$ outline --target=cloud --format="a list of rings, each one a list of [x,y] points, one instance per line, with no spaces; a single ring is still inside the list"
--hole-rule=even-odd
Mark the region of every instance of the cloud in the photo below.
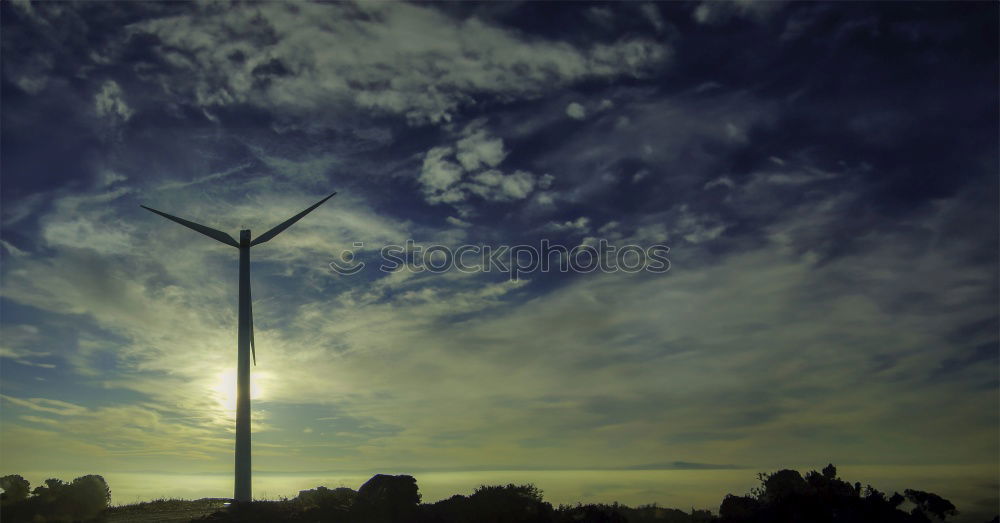
[[[98,115],[105,118],[114,123],[123,123],[128,121],[131,117],[133,112],[124,99],[123,93],[119,85],[113,80],[108,80],[103,85],[100,90],[95,96],[94,102],[96,111]]]
[[[682,266],[668,278],[627,281],[618,275],[586,279],[498,318],[484,318],[462,326],[464,340],[489,339],[491,347],[507,347],[487,356],[495,364],[513,360],[537,370],[524,378],[555,391],[577,408],[587,397],[620,398],[613,408],[594,409],[594,418],[559,415],[515,399],[529,392],[479,380],[479,388],[505,391],[535,422],[537,430],[564,434],[572,427],[604,427],[615,440],[639,443],[653,436],[703,430],[721,430],[731,434],[745,433],[736,443],[691,441],[678,450],[738,460],[744,444],[756,445],[770,438],[795,438],[788,430],[799,425],[838,423],[849,433],[872,430],[900,432],[877,420],[888,411],[899,411],[913,396],[899,391],[889,403],[857,409],[858,401],[898,379],[922,381],[937,350],[943,322],[910,331],[929,318],[921,314],[897,316],[875,290],[863,297],[834,290],[839,272],[859,263],[886,263],[898,268],[909,264],[891,241],[886,249],[871,251],[822,271],[771,245],[712,267]],[[874,378],[873,357],[894,353],[898,359],[889,374]],[[904,430],[919,430],[907,438],[913,446],[942,436],[918,423]],[[863,388],[835,398],[827,395],[822,384],[850,383]],[[846,444],[876,461],[895,451],[887,447],[879,450]],[[643,418],[652,409],[672,424],[657,429]],[[989,442],[983,425],[967,437],[980,449]],[[792,389],[800,389],[811,398],[800,404],[783,402]],[[755,446],[753,455],[779,460],[788,458]],[[694,416],[699,404],[716,409],[713,416]],[[757,410],[739,400],[740,394],[752,394]],[[904,277],[906,282],[920,282],[919,270]],[[837,325],[853,325],[850,333],[838,333]],[[941,402],[935,415],[951,416]],[[780,336],[766,326],[784,324]],[[880,285],[892,286],[897,276],[887,277]],[[810,296],[798,295],[802,288],[814,289]],[[703,373],[714,376],[710,383],[702,380]],[[815,303],[816,291],[827,297]],[[847,343],[857,350],[839,351]],[[905,340],[889,341],[906,332]],[[965,387],[958,382],[941,387]],[[922,348],[910,353],[911,343]],[[602,416],[612,416],[617,420],[602,421]],[[607,346],[606,355],[596,345]]]
[[[26,252],[20,249],[9,242],[5,240],[0,240],[0,246],[7,255],[14,256],[23,256],[27,254]]]
[[[116,184],[116,183],[125,181],[129,178],[121,174],[110,169],[105,169],[99,173],[98,182],[100,186],[109,187]]]
[[[30,216],[45,204],[45,195],[41,194],[34,194],[9,204],[5,204],[2,213],[4,226],[11,226]]]
[[[717,238],[724,233],[727,228],[726,224],[722,223],[716,218],[709,216],[699,215],[690,211],[687,205],[681,205],[678,210],[678,215],[671,227],[680,237],[689,242],[697,244],[713,240]]]
[[[582,120],[586,118],[586,111],[584,107],[580,104],[576,102],[571,102],[566,108],[566,114],[571,118],[578,120]]]
[[[654,3],[644,3],[640,5],[640,10],[642,14],[654,28],[658,32],[663,32],[666,26],[662,16],[659,11],[657,5]]]
[[[632,215],[635,203],[647,201],[654,206],[680,204],[691,189],[704,187],[706,173],[726,173],[728,154],[708,154],[706,146],[728,151],[744,146],[744,142],[733,139],[727,131],[728,122],[744,132],[756,126],[766,126],[773,116],[768,100],[747,99],[748,93],[728,92],[708,97],[686,92],[675,96],[652,96],[645,91],[618,91],[612,107],[588,115],[588,125],[577,128],[569,136],[551,129],[544,149],[538,151],[531,164],[533,172],[546,172],[558,177],[560,185],[549,197],[560,206],[582,204],[601,207],[620,214]],[[597,93],[587,106],[598,105],[600,100],[607,99],[608,93]],[[668,194],[649,190],[665,183],[672,185]],[[560,104],[556,110],[563,116],[565,106]],[[614,210],[615,202],[630,202]],[[609,194],[623,195],[622,199],[608,198]],[[635,188],[622,187],[621,182],[627,182]]]
[[[38,358],[44,358],[52,355],[48,352],[40,351],[33,351],[29,349],[23,349],[11,348],[9,340],[4,340],[4,342],[0,347],[0,358],[6,358],[22,365],[51,369],[56,367],[56,364],[34,361]]]
[[[134,248],[131,242],[134,226],[118,219],[109,205],[130,193],[130,189],[122,187],[109,191],[80,196],[69,196],[57,199],[55,203],[57,211],[39,220],[42,226],[41,236],[49,246],[90,249],[105,254],[127,254],[132,252]]]
[[[506,175],[498,170],[487,170],[471,176],[471,182],[468,186],[469,191],[489,200],[518,200],[527,197],[535,186],[535,177],[530,173],[518,170]]]
[[[706,184],[702,187],[706,190],[711,189],[715,187],[725,187],[731,189],[736,186],[735,182],[731,178],[724,176],[718,178],[711,180],[705,183]]]
[[[430,6],[407,4],[308,4],[295,6],[271,4],[232,9],[201,5],[199,12],[140,22],[129,26],[129,34],[150,33],[161,39],[163,56],[187,81],[169,86],[165,76],[160,79],[166,92],[182,93],[193,98],[192,102],[206,108],[245,103],[290,116],[309,116],[335,122],[334,113],[346,106],[405,116],[413,124],[450,121],[457,110],[487,96],[508,100],[533,98],[585,78],[642,77],[663,64],[672,51],[661,43],[636,38],[578,48],[564,42],[521,38],[515,33],[478,18],[453,18]]]
[[[255,152],[255,156],[271,169],[278,176],[291,178],[304,185],[321,185],[328,184],[330,180],[329,174],[333,168],[342,163],[339,155],[330,153],[317,155],[307,154],[292,158],[269,154],[258,148]],[[244,167],[236,167],[225,172],[224,176],[240,170]]]
[[[735,142],[746,143],[748,139],[747,138],[746,131],[735,124],[731,122],[727,122],[725,126],[726,134],[730,140]]]
[[[53,354],[38,349],[41,339],[38,328],[33,325],[6,325],[4,329],[3,338],[0,342],[0,358],[6,358],[19,364],[48,369],[56,368],[54,364],[35,361],[39,358],[47,358]]]
[[[42,398],[30,398],[22,399],[5,395],[0,395],[3,400],[34,411],[62,416],[73,415],[86,411],[86,409],[77,405],[70,403],[61,401]]]
[[[203,427],[176,419],[166,422],[161,411],[141,405],[89,408],[72,403],[41,398],[19,398],[2,394],[2,400],[10,406],[38,413],[37,415],[21,414],[18,418],[37,428],[52,430],[56,429],[65,434],[71,434],[76,442],[87,444],[91,447],[90,456],[99,455],[163,456],[176,456],[189,459],[208,458],[210,454],[220,454],[226,452],[231,445],[230,439]],[[5,446],[22,446],[31,445],[19,437],[23,432],[15,430],[11,434],[16,439],[12,442],[4,441]]]
[[[782,8],[784,1],[778,0],[771,2],[756,2],[749,0],[725,0],[723,1],[703,2],[699,3],[692,13],[692,17],[700,24],[715,25],[725,23],[733,18],[740,17],[753,19],[758,21],[767,19]]]
[[[159,186],[158,190],[180,189],[195,185],[216,181],[223,179],[246,169],[252,165],[247,163],[223,171],[210,174],[188,181],[173,181],[165,183]],[[276,170],[280,170],[287,174],[291,163],[280,159],[268,157],[268,164]],[[294,174],[299,174],[298,169],[295,169]]]
[[[629,470],[723,470],[742,469],[742,466],[727,464],[722,465],[718,464],[677,461],[672,462],[650,463],[625,467]]]
[[[452,216],[450,216],[445,219],[450,224],[459,227],[465,228],[471,226],[471,223]]]
[[[454,155],[454,148],[445,146],[433,148],[426,153],[423,162],[423,167],[420,174],[419,181],[423,184],[425,192],[436,193],[447,193],[450,188],[457,184],[462,177],[464,170],[459,164],[446,158]],[[456,201],[462,198],[460,192],[452,192],[438,196],[443,201]]]
[[[481,121],[471,122],[462,132],[461,137],[452,145],[434,147],[425,153],[422,168],[418,180],[421,184],[427,201],[431,203],[444,203],[460,205],[474,195],[488,201],[513,201],[526,199],[539,184],[550,185],[553,177],[544,174],[541,178],[521,169],[506,173],[496,168],[507,155],[502,139],[490,135],[485,129]]]
[[[543,230],[557,232],[571,232],[577,234],[586,234],[590,232],[590,219],[582,216],[575,220],[571,220],[559,223],[555,222],[550,222],[543,227]]]
[[[48,85],[48,77],[43,74],[29,74],[31,73],[15,77],[14,81],[17,86],[26,92],[33,95],[40,93]]]
[[[501,163],[507,154],[504,149],[502,139],[488,136],[485,129],[470,130],[464,136],[456,142],[456,158],[464,170],[472,171],[482,167],[495,167]]]

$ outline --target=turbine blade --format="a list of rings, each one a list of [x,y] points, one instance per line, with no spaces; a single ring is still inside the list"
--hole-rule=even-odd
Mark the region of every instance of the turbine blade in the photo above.
[[[139,206],[143,208],[166,218],[203,234],[223,243],[235,247],[239,247],[239,243],[228,234],[218,230],[193,222],[177,217],[168,214],[142,205]]]
[[[252,301],[252,293],[250,293],[249,310],[250,334],[250,341],[253,363],[256,367],[255,351],[254,332],[253,320]]]
[[[337,194],[336,191],[325,198],[296,215],[259,236],[250,243],[251,246],[266,242],[274,237],[295,223],[307,214]]]

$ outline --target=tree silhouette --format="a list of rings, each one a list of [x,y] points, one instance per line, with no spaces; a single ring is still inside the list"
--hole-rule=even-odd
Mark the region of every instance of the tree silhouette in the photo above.
[[[412,520],[416,514],[421,497],[416,481],[412,476],[406,475],[393,476],[389,475],[377,474],[360,487],[357,494],[357,498],[352,508],[352,513],[362,521],[381,522],[392,522]]]
[[[957,515],[956,507],[949,501],[935,494],[917,490],[906,489],[904,492],[906,499],[910,501],[916,505],[915,511],[918,510],[925,514],[928,514],[942,521],[947,517]]]
[[[30,483],[21,476],[14,474],[0,477],[0,486],[4,491],[0,496],[0,503],[5,504],[17,503],[26,500],[30,492]]]
[[[74,479],[65,490],[66,498],[64,502],[67,506],[69,512],[77,519],[92,517],[106,509],[110,505],[111,494],[109,486],[101,475],[87,475]]]
[[[753,497],[747,496],[737,496],[729,494],[725,496],[719,509],[719,515],[723,520],[740,521],[747,521],[752,520],[753,516],[761,509],[761,503]]]

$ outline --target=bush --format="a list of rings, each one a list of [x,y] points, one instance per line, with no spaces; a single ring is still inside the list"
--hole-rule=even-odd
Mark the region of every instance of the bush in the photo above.
[[[296,499],[304,508],[314,508],[348,510],[352,507],[358,495],[353,489],[342,487],[331,490],[324,486],[320,486],[315,489],[300,491]]]

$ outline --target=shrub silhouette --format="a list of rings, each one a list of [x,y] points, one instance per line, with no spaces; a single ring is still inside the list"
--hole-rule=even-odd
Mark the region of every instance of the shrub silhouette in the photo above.
[[[315,489],[300,491],[296,499],[301,506],[306,509],[315,508],[323,510],[330,510],[349,511],[352,507],[358,495],[358,492],[346,487],[342,487],[331,490],[324,486],[320,486]]]
[[[510,484],[506,485],[485,485],[477,488],[471,496],[457,495],[430,505],[424,505],[420,521],[431,523],[469,523],[546,522],[553,521],[554,512],[551,504],[543,501],[542,492],[532,484],[519,485]]]

